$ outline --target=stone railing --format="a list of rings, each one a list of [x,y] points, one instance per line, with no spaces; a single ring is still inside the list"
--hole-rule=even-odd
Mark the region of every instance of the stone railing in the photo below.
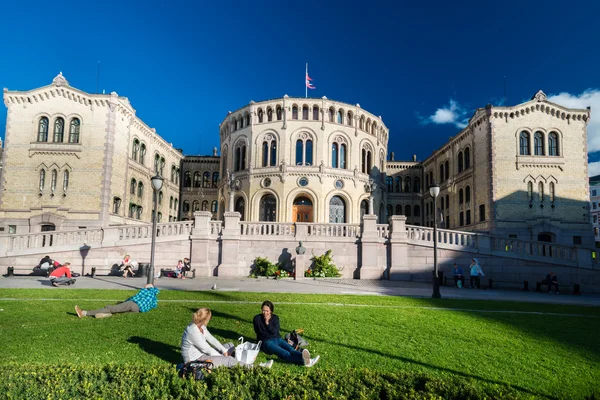
[[[162,237],[186,235],[190,235],[193,227],[193,221],[177,221],[173,222],[161,223],[157,224],[157,236]],[[152,237],[152,224],[143,224],[145,225],[125,226],[117,227],[119,240],[148,239]]]
[[[13,234],[7,237],[8,241],[8,245],[6,251],[15,251],[39,248],[48,248],[69,245],[80,245],[94,243],[101,243],[103,239],[103,230],[99,228],[97,229],[92,229],[69,231],[53,231],[37,233],[23,234]]]
[[[262,222],[245,222],[240,222],[241,232],[241,236],[294,236],[295,228],[293,223]]]
[[[478,234],[474,233],[441,229],[437,229],[437,243],[441,244],[459,246],[474,248],[478,248]],[[410,241],[417,242],[425,242],[429,244],[433,244],[434,235],[433,228],[417,226],[406,225],[407,237]]]
[[[215,221],[211,220],[210,223],[210,236],[213,237],[217,237],[221,235],[222,234],[223,226],[223,222],[221,221]]]
[[[390,229],[388,224],[378,224],[376,225],[377,231],[377,236],[382,239],[389,239],[389,237]]]
[[[577,261],[578,248],[574,247],[550,243],[529,241],[505,238],[492,237],[492,251],[501,251],[511,253],[520,256],[530,256],[541,257],[558,260]]]
[[[327,224],[311,223],[307,223],[307,236],[312,237],[334,237],[357,238],[361,236],[361,229],[360,224]]]

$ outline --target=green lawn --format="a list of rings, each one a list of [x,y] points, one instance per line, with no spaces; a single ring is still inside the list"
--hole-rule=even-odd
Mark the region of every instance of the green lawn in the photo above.
[[[235,341],[240,336],[254,340],[252,317],[259,312],[261,300],[269,299],[275,303],[275,312],[281,318],[282,332],[303,327],[312,354],[322,356],[316,370],[363,368],[384,372],[415,371],[451,379],[469,379],[486,384],[508,384],[526,396],[549,398],[584,398],[600,387],[600,308],[507,302],[417,299],[393,297],[330,295],[268,294],[229,292],[193,292],[161,291],[158,309],[139,315],[123,314],[100,320],[89,318],[79,320],[74,313],[75,303],[85,309],[98,308],[112,301],[123,300],[135,292],[111,290],[24,290],[2,289],[0,298],[15,298],[28,300],[0,300],[0,366],[14,363],[103,365],[137,362],[167,364],[180,363],[179,344],[184,327],[190,322],[192,312],[199,307],[210,307],[214,313],[208,329],[222,341]],[[276,361],[272,371],[295,369],[303,373],[303,368]],[[259,362],[267,358],[262,353]]]

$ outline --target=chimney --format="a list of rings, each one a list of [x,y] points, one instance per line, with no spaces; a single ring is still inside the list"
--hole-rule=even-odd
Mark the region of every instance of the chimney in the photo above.
[[[417,158],[416,154],[413,154],[412,160],[414,161],[412,162],[417,162]]]
[[[217,147],[214,147],[213,150],[213,157],[217,157],[218,155],[217,151]]]
[[[394,152],[391,152],[390,155],[390,161],[394,161],[395,160],[395,156]]]

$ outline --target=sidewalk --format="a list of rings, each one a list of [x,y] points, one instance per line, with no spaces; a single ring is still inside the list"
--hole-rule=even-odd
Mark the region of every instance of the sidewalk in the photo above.
[[[295,281],[291,279],[269,279],[201,277],[183,280],[171,278],[156,279],[154,284],[161,289],[170,290],[197,291],[210,290],[216,283],[217,291],[231,291],[273,293],[332,294],[400,296],[423,298],[430,298],[432,293],[432,284],[415,282],[355,280],[349,279],[306,279]],[[600,306],[600,295],[592,294],[575,295],[569,294],[552,295],[547,293],[526,292],[515,290],[483,290],[447,287],[441,287],[442,298],[529,302],[575,305]],[[0,289],[11,288],[42,288],[56,290],[97,289],[140,289],[146,284],[146,278],[128,278],[101,276],[95,278],[85,277],[78,277],[75,285],[56,288],[52,287],[47,278],[36,276],[19,276],[10,278],[0,277]]]

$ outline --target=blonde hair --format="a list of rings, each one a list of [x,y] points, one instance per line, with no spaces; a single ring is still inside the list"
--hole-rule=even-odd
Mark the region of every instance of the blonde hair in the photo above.
[[[193,315],[193,323],[197,325],[197,326],[201,326],[206,325],[206,324],[210,319],[212,315],[212,314],[209,308],[199,308]]]

